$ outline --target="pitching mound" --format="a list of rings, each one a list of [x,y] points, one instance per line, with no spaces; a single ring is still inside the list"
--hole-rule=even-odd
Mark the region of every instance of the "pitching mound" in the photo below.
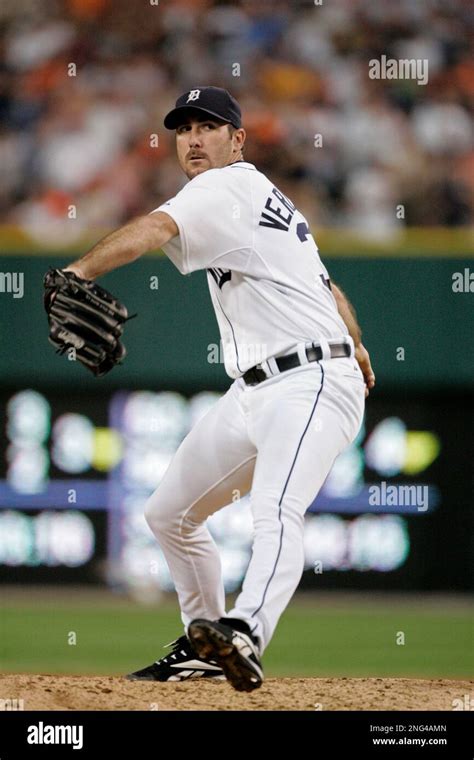
[[[437,679],[431,680],[400,678],[268,678],[261,688],[251,693],[238,693],[225,681],[196,680],[178,683],[131,682],[119,677],[96,676],[4,675],[0,677],[0,699],[22,699],[24,710],[156,710],[160,711],[219,710],[404,710],[453,710],[453,700],[463,700],[465,694],[473,694],[474,681]]]

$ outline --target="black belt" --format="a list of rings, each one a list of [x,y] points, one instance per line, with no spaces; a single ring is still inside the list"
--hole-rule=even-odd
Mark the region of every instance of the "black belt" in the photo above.
[[[265,371],[257,365],[245,371],[242,377],[247,385],[255,385],[268,379],[273,375],[267,375]],[[285,356],[277,357],[274,359],[280,372],[282,372],[302,365],[298,353],[296,352]],[[352,351],[350,343],[344,342],[345,343],[330,344],[330,358],[346,358],[351,356]],[[323,356],[323,351],[320,345],[314,345],[306,347],[305,351],[308,361],[311,362],[322,360]]]

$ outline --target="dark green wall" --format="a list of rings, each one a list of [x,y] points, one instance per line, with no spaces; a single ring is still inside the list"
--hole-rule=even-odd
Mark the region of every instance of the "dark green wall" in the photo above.
[[[24,272],[25,292],[22,300],[0,292],[1,320],[0,358],[2,383],[9,386],[31,384],[38,388],[67,385],[88,389],[100,385],[105,389],[123,387],[175,388],[185,391],[227,387],[230,382],[221,365],[208,363],[208,345],[220,340],[208,293],[205,274],[201,272],[183,277],[165,257],[152,256],[143,258],[102,278],[100,282],[127,304],[129,311],[139,315],[126,326],[124,340],[129,353],[124,365],[115,369],[106,378],[96,379],[80,366],[56,355],[47,340],[47,322],[42,303],[42,278],[49,265],[62,267],[71,261],[71,257],[45,256],[4,256],[1,260],[2,272]],[[356,308],[381,390],[403,389],[405,385],[421,388],[448,387],[462,388],[471,385],[474,367],[472,331],[474,293],[452,293],[452,275],[470,265],[467,258],[386,259],[341,257],[324,260],[331,276],[347,293]],[[405,361],[396,361],[397,347],[405,348]],[[152,276],[160,278],[158,290],[149,289]]]

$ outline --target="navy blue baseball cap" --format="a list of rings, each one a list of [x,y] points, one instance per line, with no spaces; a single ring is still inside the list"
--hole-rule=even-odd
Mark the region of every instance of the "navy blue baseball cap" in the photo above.
[[[241,109],[234,97],[225,89],[212,86],[204,86],[191,89],[177,99],[174,109],[167,114],[164,120],[165,128],[172,130],[183,124],[189,115],[190,109],[197,110],[232,124],[236,128],[241,128]]]

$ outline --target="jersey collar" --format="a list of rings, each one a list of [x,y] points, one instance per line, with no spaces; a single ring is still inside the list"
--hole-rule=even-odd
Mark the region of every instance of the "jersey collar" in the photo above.
[[[230,168],[241,168],[245,169],[256,170],[256,169],[255,165],[250,163],[243,160],[239,160],[235,162],[234,162],[227,167]]]

